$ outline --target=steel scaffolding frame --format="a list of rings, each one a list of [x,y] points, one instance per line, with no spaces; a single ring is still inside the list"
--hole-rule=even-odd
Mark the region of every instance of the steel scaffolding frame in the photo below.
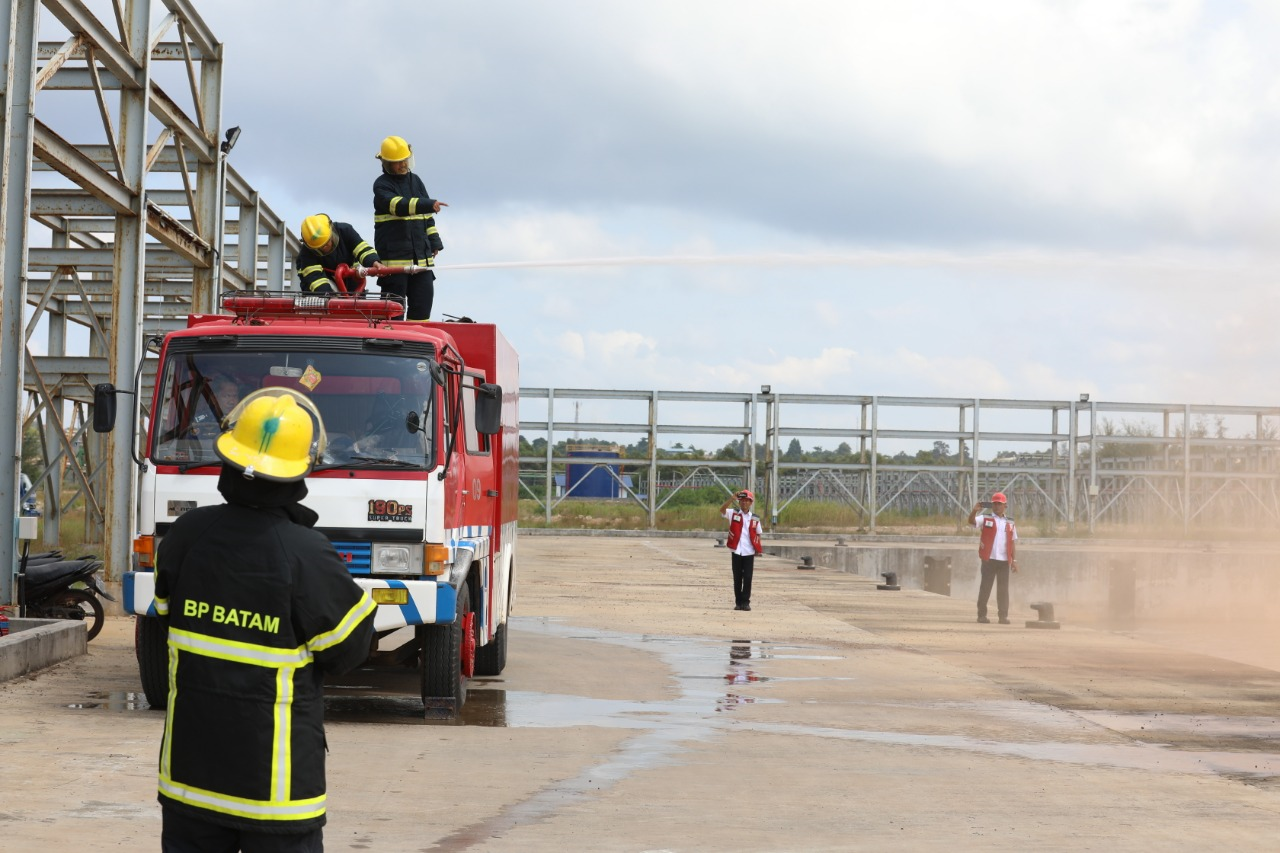
[[[31,425],[39,429],[43,470],[35,480],[44,498],[44,542],[57,543],[64,514],[73,504],[84,507],[87,538],[103,538],[110,577],[130,566],[136,472],[126,432],[110,443],[90,430],[93,386],[105,382],[130,390],[147,339],[183,325],[186,314],[213,311],[219,290],[285,288],[298,239],[226,160],[239,132],[222,130],[222,47],[189,0],[159,0],[163,10],[152,27],[152,0],[112,0],[113,21],[103,22],[80,0],[11,0],[3,25],[2,202],[0,206],[0,266],[3,270],[0,393],[21,416],[0,421],[0,471],[0,505],[16,506],[23,434]],[[56,130],[62,92],[92,93],[97,122],[75,112],[74,141]],[[145,418],[146,393],[120,401],[125,424]],[[178,92],[162,88],[157,63],[180,63]],[[0,565],[14,565],[16,537],[0,537]],[[0,571],[0,602],[13,599],[9,573]],[[62,498],[64,472],[76,483],[72,497]],[[149,387],[153,362],[148,362],[142,388]],[[88,338],[84,348],[73,345],[76,333]]]
[[[554,474],[571,464],[607,470],[625,497],[646,509],[651,529],[667,497],[659,501],[658,490],[717,485],[727,493],[748,483],[762,496],[756,509],[776,526],[787,506],[797,499],[835,500],[852,506],[871,533],[885,511],[964,517],[979,496],[1004,490],[1021,516],[1095,531],[1099,525],[1176,526],[1186,535],[1211,527],[1275,528],[1280,515],[1280,407],[1038,400],[773,393],[767,386],[758,394],[522,388],[522,401],[546,400],[546,418],[521,420],[521,434],[547,440],[540,456],[522,456],[521,495],[537,500],[549,523],[555,506],[571,496],[583,477],[555,495]],[[641,435],[648,439],[644,458],[590,460],[555,454],[555,446],[571,432],[590,436]],[[658,437],[728,436],[748,449],[743,459],[660,458]],[[648,421],[601,420],[585,423],[558,416],[556,406],[603,400],[644,402],[648,408]],[[849,444],[852,461],[822,463],[784,458],[783,442],[801,438]],[[924,450],[936,442],[957,442],[957,461],[931,465],[885,457],[885,441]],[[713,421],[690,424],[661,418],[659,401],[708,402]],[[1247,418],[1252,432],[1234,437],[1208,434],[1200,425],[1205,419]],[[1140,434],[1116,434],[1107,417],[1159,417],[1160,425]],[[1007,420],[1011,417],[1040,426],[985,429],[981,420]],[[615,470],[620,464],[643,474],[629,487]],[[912,425],[884,426],[905,411],[920,413]],[[744,407],[740,421],[726,413],[725,402]],[[681,472],[669,483],[659,483],[659,469]],[[812,415],[813,407],[833,408],[835,415]]]

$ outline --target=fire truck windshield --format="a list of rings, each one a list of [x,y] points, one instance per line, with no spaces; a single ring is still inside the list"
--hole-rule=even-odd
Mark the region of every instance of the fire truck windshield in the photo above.
[[[242,397],[265,386],[290,388],[308,396],[320,411],[329,440],[317,468],[354,467],[430,468],[434,459],[431,360],[427,356],[374,354],[360,351],[298,350],[280,351],[272,347],[254,351],[242,344],[233,350],[223,346],[173,348],[161,367],[149,456],[154,463],[190,466],[220,463],[212,444],[222,430],[223,421]]]

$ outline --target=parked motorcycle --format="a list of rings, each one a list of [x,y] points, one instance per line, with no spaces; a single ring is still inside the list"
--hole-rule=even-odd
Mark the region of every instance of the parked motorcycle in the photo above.
[[[103,567],[103,561],[91,555],[69,560],[63,559],[61,552],[55,550],[25,557],[22,562],[23,573],[20,577],[20,601],[24,609],[24,615],[31,618],[87,620],[88,626],[88,640],[93,640],[101,631],[105,619],[104,607],[98,596],[114,602],[114,598],[99,583],[96,575]]]

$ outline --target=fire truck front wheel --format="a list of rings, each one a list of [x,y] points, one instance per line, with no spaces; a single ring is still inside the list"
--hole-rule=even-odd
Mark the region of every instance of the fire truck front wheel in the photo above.
[[[168,684],[168,660],[167,637],[168,631],[166,623],[157,617],[137,616],[135,627],[135,649],[141,682],[148,705],[154,710],[164,710],[167,704]]]
[[[467,618],[471,612],[469,587],[464,582],[458,590],[455,620],[449,624],[420,626],[417,633],[421,644],[420,665],[422,699],[428,711],[442,700],[450,700],[455,711],[461,710],[466,698],[467,677],[464,673],[463,656],[468,653],[474,655],[474,643],[468,643],[463,630],[474,630],[473,619]]]

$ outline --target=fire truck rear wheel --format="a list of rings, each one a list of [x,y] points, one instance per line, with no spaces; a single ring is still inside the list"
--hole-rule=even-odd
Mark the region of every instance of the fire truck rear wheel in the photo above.
[[[167,626],[160,618],[139,616],[136,620],[135,631],[135,648],[140,678],[147,702],[153,710],[163,710],[167,707],[168,674]]]
[[[507,647],[507,625],[505,622],[496,629],[494,637],[489,644],[477,649],[476,654],[475,671],[477,676],[496,676],[501,674],[505,667]]]
[[[420,626],[419,632],[422,648],[420,658],[421,688],[424,705],[431,705],[432,700],[451,699],[455,709],[460,710],[465,703],[467,680],[462,673],[461,659],[462,655],[464,615],[471,612],[469,587],[464,582],[458,591],[455,620],[450,624]]]

